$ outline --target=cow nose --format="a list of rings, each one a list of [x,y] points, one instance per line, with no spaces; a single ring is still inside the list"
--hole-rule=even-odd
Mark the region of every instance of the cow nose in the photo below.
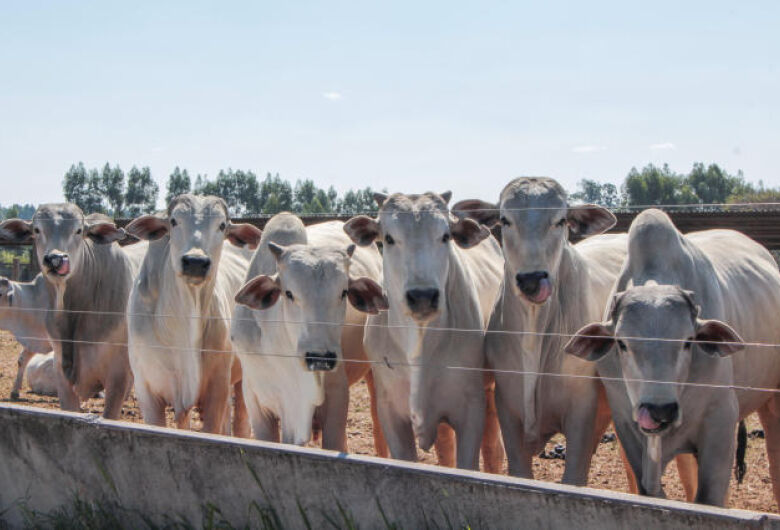
[[[198,255],[184,255],[182,258],[182,271],[185,276],[204,277],[210,268],[211,261],[209,257]]]
[[[647,403],[640,406],[643,407],[647,410],[651,418],[656,422],[662,425],[673,423],[677,419],[679,412],[679,407],[677,402],[667,403],[668,404],[659,405]]]
[[[43,259],[44,264],[50,268],[57,269],[62,265],[65,255],[60,253],[49,253],[44,256]]]
[[[552,292],[552,288],[547,271],[535,271],[528,273],[517,273],[516,278],[517,286],[525,297],[536,303],[541,303],[547,300]]]
[[[406,292],[406,301],[409,308],[415,313],[428,313],[437,310],[440,296],[439,290],[434,288],[430,288],[428,289],[411,289]]]
[[[305,357],[305,362],[309,371],[331,371],[335,368],[337,360],[337,355],[333,352],[328,351],[324,352],[306,352]]]

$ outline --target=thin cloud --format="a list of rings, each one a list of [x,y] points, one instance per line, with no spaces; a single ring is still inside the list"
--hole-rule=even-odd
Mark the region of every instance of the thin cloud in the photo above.
[[[592,145],[584,145],[580,146],[576,146],[571,149],[575,153],[591,153],[598,152],[606,150],[606,146]]]
[[[653,144],[649,146],[649,149],[654,150],[675,150],[676,148],[675,144],[670,142],[665,142],[663,143]]]
[[[338,101],[342,99],[343,97],[341,93],[333,91],[328,91],[330,92],[325,92],[321,95],[326,99],[332,101]]]

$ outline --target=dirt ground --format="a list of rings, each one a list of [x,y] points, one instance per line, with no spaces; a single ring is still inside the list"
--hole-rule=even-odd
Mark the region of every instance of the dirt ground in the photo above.
[[[737,485],[733,474],[728,507],[778,513],[778,507],[773,498],[771,482],[769,476],[764,439],[749,437],[746,461],[748,466],[747,476],[741,485]],[[347,430],[349,451],[356,454],[374,455],[368,393],[365,383],[361,381],[352,388]],[[623,491],[627,491],[627,484],[616,441],[601,443],[592,463],[588,485],[595,488]],[[0,332],[0,402],[10,402],[10,394],[17,369],[17,356],[21,348],[7,332]],[[563,473],[564,461],[534,458],[535,478],[546,481],[560,481]],[[667,496],[672,499],[686,500],[673,462],[665,473],[663,483]],[[41,396],[28,392],[25,382],[18,404],[57,409],[58,405],[56,397]],[[142,421],[135,397],[131,396],[122,411],[122,420],[137,422]],[[83,412],[102,413],[102,399],[94,398],[82,404]],[[420,461],[432,464],[436,463],[435,454],[419,451]],[[754,414],[748,421],[748,432],[761,427]],[[548,444],[547,451],[552,451],[555,445],[563,443],[563,438],[558,436]],[[196,430],[201,427],[195,413],[192,426]],[[173,427],[172,414],[169,414],[169,426]]]

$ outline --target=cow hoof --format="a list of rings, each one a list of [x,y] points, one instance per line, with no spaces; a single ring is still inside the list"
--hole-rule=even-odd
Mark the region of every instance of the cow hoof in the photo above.
[[[16,401],[20,400],[19,399],[19,392],[17,391],[12,391],[10,395],[11,400]]]

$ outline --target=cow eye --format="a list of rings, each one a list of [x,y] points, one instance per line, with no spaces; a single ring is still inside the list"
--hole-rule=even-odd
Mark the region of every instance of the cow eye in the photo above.
[[[226,227],[226,223],[224,222],[222,222],[219,226],[219,231],[224,231]]]
[[[82,233],[82,229],[80,228],[76,230],[76,235],[80,235]]]
[[[618,340],[617,343],[618,347],[621,351],[625,351],[627,349],[626,345],[622,340]]]
[[[176,219],[172,218],[171,220],[170,218],[170,223],[171,227],[173,227],[177,226],[177,223]]]
[[[684,349],[686,350],[690,350],[692,346],[692,342],[690,341],[693,339],[688,339],[684,344]]]
[[[385,241],[388,245],[392,245],[396,243],[395,242],[393,238],[389,234],[385,236]]]
[[[40,234],[40,229],[37,227],[34,228],[34,233],[36,234]]]
[[[561,218],[556,224],[556,226],[561,227],[562,227],[567,223],[567,219],[565,218]]]
[[[502,216],[500,220],[503,226],[510,226],[511,224],[507,218],[503,216]]]
[[[294,298],[293,293],[292,295],[291,291],[287,290],[286,292],[285,290],[285,296],[292,301]]]
[[[451,237],[452,236],[448,233],[447,233],[443,235],[442,239],[442,243],[447,243],[450,241]]]
[[[341,299],[345,299],[346,298],[348,294],[348,290],[344,289],[346,290],[343,290],[341,295]]]

